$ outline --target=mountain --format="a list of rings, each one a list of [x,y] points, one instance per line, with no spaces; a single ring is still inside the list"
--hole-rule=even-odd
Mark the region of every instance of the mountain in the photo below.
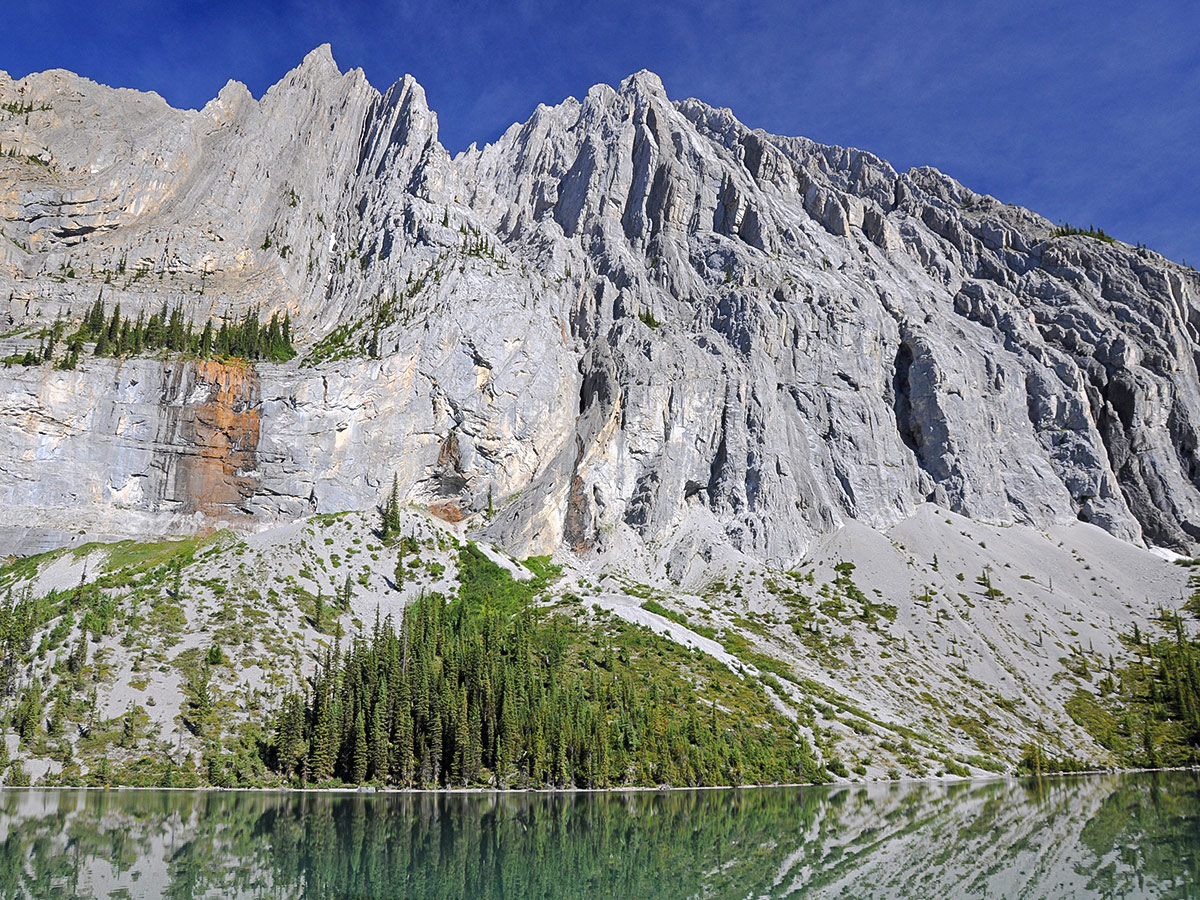
[[[1157,254],[979,195],[929,167],[900,173],[870,153],[758,132],[698,100],[672,101],[648,71],[537,111],[491,144],[450,157],[419,84],[407,77],[380,95],[357,70],[343,75],[324,46],[257,100],[234,81],[200,111],[173,110],[157,95],[110,89],[60,70],[0,81],[0,396],[0,550],[42,561],[18,560],[3,580],[12,588],[64,591],[126,568],[88,541],[210,535],[219,582],[189,555],[174,569],[189,585],[166,594],[182,619],[162,633],[198,650],[210,642],[201,625],[229,592],[268,583],[232,562],[246,553],[308,597],[271,623],[242,663],[285,634],[302,634],[310,650],[323,640],[305,605],[342,587],[330,557],[309,552],[305,520],[384,505],[394,485],[406,528],[423,530],[432,547],[469,538],[517,558],[553,554],[566,573],[550,594],[587,601],[767,679],[765,691],[831,761],[861,745],[875,772],[927,769],[909,742],[880,736],[878,723],[922,723],[926,760],[995,755],[1014,765],[1024,745],[1058,742],[1061,757],[1115,754],[1083,723],[1077,695],[1127,651],[1120,634],[1182,599],[1188,574],[1164,558],[1193,555],[1200,540],[1199,276]],[[376,543],[350,611],[361,626],[377,607],[401,609],[421,586],[390,583],[392,544]],[[100,705],[109,717],[128,715],[132,654],[113,646],[114,669]],[[350,521],[341,555],[371,543],[373,512]],[[184,690],[161,642],[142,650],[163,655],[163,691]],[[178,696],[154,727],[182,739]],[[46,652],[25,675],[57,684]],[[226,686],[272,684],[263,668]],[[453,573],[459,559],[448,551],[430,562]],[[303,588],[278,559],[304,567]],[[120,607],[122,584],[101,586]],[[835,724],[808,722],[824,706]]]

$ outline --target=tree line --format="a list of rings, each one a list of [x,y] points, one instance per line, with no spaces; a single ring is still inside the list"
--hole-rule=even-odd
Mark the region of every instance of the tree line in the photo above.
[[[199,330],[178,303],[171,309],[165,301],[160,310],[147,316],[142,311],[133,319],[122,315],[119,301],[109,314],[102,298],[97,298],[77,329],[65,338],[65,352],[55,365],[62,369],[74,369],[87,344],[94,342],[93,355],[100,357],[128,357],[162,351],[187,354],[201,358],[226,357],[284,362],[297,355],[292,342],[290,315],[274,313],[263,323],[258,307],[247,310],[240,319],[228,314],[216,325],[209,318]],[[17,363],[28,366],[54,361],[57,347],[64,338],[67,323],[60,318],[42,332],[38,348],[4,360],[7,364]]]
[[[165,301],[161,309],[147,317],[140,312],[135,320],[122,316],[118,302],[109,316],[103,300],[98,298],[73,338],[78,346],[93,339],[96,343],[94,353],[98,356],[124,356],[159,350],[189,353],[205,358],[213,356],[284,361],[296,356],[291,340],[290,316],[273,313],[266,323],[261,322],[258,307],[248,309],[240,319],[227,314],[216,327],[209,318],[199,332],[185,315],[181,303],[170,309]]]
[[[820,774],[793,724],[774,713],[764,694],[751,716],[736,705],[748,702],[738,691],[751,689],[713,660],[713,666],[727,676],[724,701],[706,701],[681,666],[696,658],[679,648],[682,661],[664,656],[665,639],[625,626],[612,630],[538,607],[532,600],[538,585],[518,582],[470,544],[460,554],[460,590],[452,601],[438,594],[424,595],[405,610],[398,627],[389,619],[376,623],[369,637],[356,639],[344,652],[335,646],[327,652],[307,692],[287,694],[276,717],[268,764],[286,777],[302,783],[376,783],[409,787],[467,785],[589,787],[665,783],[688,785],[799,781]]]

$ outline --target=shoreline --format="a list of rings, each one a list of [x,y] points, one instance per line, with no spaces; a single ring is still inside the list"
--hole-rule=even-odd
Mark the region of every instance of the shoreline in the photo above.
[[[45,791],[231,793],[383,795],[443,795],[466,796],[490,795],[505,796],[528,795],[563,796],[577,794],[666,793],[704,791],[735,791],[761,789],[823,788],[827,789],[911,784],[954,784],[1081,776],[1144,774],[1168,772],[1200,772],[1200,765],[1191,766],[1152,768],[1120,768],[1034,774],[995,774],[975,776],[931,776],[922,778],[880,779],[865,781],[840,781],[821,783],[790,783],[684,786],[671,785],[653,786],[626,786],[603,788],[549,788],[545,787],[513,788],[470,787],[464,788],[405,788],[365,786],[327,787],[218,787],[214,786],[174,787],[123,785],[99,786],[42,785],[20,786],[0,785],[0,796],[6,793]]]

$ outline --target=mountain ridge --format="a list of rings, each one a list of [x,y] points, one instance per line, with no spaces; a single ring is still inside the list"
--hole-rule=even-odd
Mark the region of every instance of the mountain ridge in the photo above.
[[[471,542],[509,574],[526,571],[515,559],[552,557],[561,570],[530,603],[602,635],[656,633],[687,678],[678,644],[715,661],[753,690],[752,708],[785,716],[811,777],[896,777],[1044,768],[1045,761],[1126,764],[1138,739],[1108,707],[1134,634],[1155,635],[1195,584],[1184,565],[1200,544],[1200,277],[1160,256],[977,194],[930,167],[899,172],[871,153],[746,129],[730,111],[670,98],[649,72],[536,111],[492,143],[449,156],[421,87],[407,76],[381,94],[320,47],[257,100],[233,81],[200,110],[174,111],[161,98],[106,88],[59,71],[0,81],[0,545],[6,606],[35,618],[11,692],[22,728],[3,745],[36,778],[93,779],[110,751],[131,767],[145,750],[150,771],[215,758],[210,778],[262,783],[265,760],[249,751],[281,696],[311,683],[337,635],[366,639],[376,612],[403,614],[424,593],[460,593]],[[119,751],[89,737],[125,723],[134,737]],[[229,713],[215,745],[197,705]],[[46,728],[76,715],[79,734]],[[42,697],[61,714],[41,723]],[[404,524],[379,526],[378,509]]]
[[[452,376],[465,387],[480,377],[469,304],[474,294],[534,293],[569,341],[540,338],[531,359],[559,358],[557,384],[540,386],[561,425],[574,417],[576,440],[592,446],[601,425],[566,400],[615,375],[627,401],[646,374],[620,368],[653,351],[633,321],[666,322],[662,366],[701,371],[706,404],[733,390],[737,443],[766,446],[785,479],[720,455],[723,432],[709,434],[671,465],[670,491],[652,482],[664,476],[627,457],[591,481],[625,508],[615,520],[660,533],[683,513],[678,497],[700,495],[723,513],[728,536],[781,560],[805,545],[765,533],[824,531],[846,515],[886,524],[927,498],[985,520],[1041,522],[1082,516],[1123,537],[1188,550],[1196,533],[1196,391],[1190,387],[1196,283],[1192,274],[1143,250],[1055,234],[1047,220],[978,195],[931,169],[895,170],[869,153],[748,130],[731,115],[693,100],[670,103],[657,77],[644,72],[535,113],[490,145],[449,158],[418,84],[406,76],[381,95],[355,70],[342,75],[325,45],[256,100],[228,87],[202,110],[174,116],[192,127],[183,147],[161,132],[150,165],[167,173],[145,181],[143,156],[111,156],[106,188],[68,188],[94,179],[81,166],[97,145],[81,146],[52,109],[24,114],[47,117],[50,164],[19,172],[4,213],[9,326],[28,323],[33,299],[69,312],[83,306],[82,279],[131,313],[167,299],[208,317],[257,305],[291,313],[300,332],[318,341],[343,327],[362,344],[369,326],[384,346],[411,345],[395,320],[415,279],[424,292],[407,316],[423,316],[422,303],[459,305],[465,320],[439,337],[460,345]],[[821,368],[860,395],[867,385],[884,402],[846,400],[822,383],[789,400],[769,386],[802,384],[787,345],[809,331],[823,344],[850,339],[820,306],[840,297],[840,314],[867,323],[873,367],[827,358]],[[1017,443],[1004,449],[1012,475],[998,478],[995,458],[962,421],[990,411],[935,384],[956,361],[953,344],[970,344],[985,363],[970,374],[976,386],[990,382],[1005,416],[991,416]],[[577,491],[563,515],[553,487],[542,488],[540,507],[520,513],[540,520],[561,515],[557,537],[579,546],[596,542],[597,503]],[[483,490],[508,496],[535,483],[484,457],[466,477],[466,509],[479,512]],[[1164,441],[1102,394],[1171,396],[1172,439]],[[834,421],[851,444],[842,458],[824,458],[803,422]],[[231,155],[228,188],[191,162],[194,141]],[[467,430],[453,412],[438,445],[496,427],[496,413],[478,407]],[[696,426],[668,397],[641,396],[642,417],[674,417],[677,429]],[[404,494],[447,500],[426,485],[438,465],[427,448],[420,461],[429,476],[407,480]],[[758,406],[798,420],[792,434],[767,436]],[[798,517],[788,509],[789,482],[815,475],[801,490],[817,508]],[[362,506],[391,473],[367,472],[350,505]],[[25,78],[32,103],[64,79],[55,73]],[[762,478],[769,484],[772,509],[739,525],[731,519],[760,505]],[[1024,404],[999,386],[1006,372],[1028,383]],[[581,459],[564,458],[547,483],[577,477]],[[162,282],[147,289],[129,278],[129,253],[140,253],[136,271]],[[543,435],[542,460],[564,452],[561,435]],[[1151,335],[1141,308],[1167,320],[1167,334]],[[763,327],[773,316],[792,328],[781,344]],[[479,403],[456,384],[450,408]],[[55,277],[82,269],[81,254],[90,258],[91,279]],[[9,113],[6,134],[37,132]],[[1150,472],[1122,448],[1143,443]],[[295,118],[308,138],[280,131],[280,121]],[[654,439],[636,453],[662,456],[668,445]],[[30,173],[57,182],[23,193]],[[879,464],[900,469],[900,478],[879,478]],[[127,91],[121,102],[139,109],[143,96]],[[939,297],[937,324],[922,297]],[[124,290],[111,283],[118,266],[126,269]],[[962,331],[969,321],[990,333]]]

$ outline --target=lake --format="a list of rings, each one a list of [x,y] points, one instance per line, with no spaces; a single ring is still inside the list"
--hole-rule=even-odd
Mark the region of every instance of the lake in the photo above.
[[[148,897],[193,898],[531,898],[930,898],[1200,897],[1200,772],[1165,772],[1035,779],[726,790],[547,794],[422,794],[0,789],[0,898]]]

